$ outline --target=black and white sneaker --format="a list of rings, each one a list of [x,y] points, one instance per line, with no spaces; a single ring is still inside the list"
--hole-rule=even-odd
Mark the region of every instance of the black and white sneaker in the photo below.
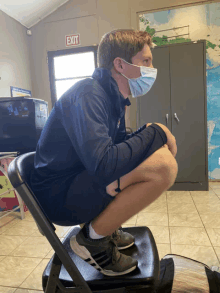
[[[138,261],[131,257],[123,254],[119,252],[115,241],[112,236],[107,236],[103,238],[99,239],[93,239],[89,237],[89,223],[86,223],[77,235],[71,237],[70,242],[71,249],[80,257],[99,271],[103,274],[109,276],[117,276],[126,274],[131,272],[137,268]]]

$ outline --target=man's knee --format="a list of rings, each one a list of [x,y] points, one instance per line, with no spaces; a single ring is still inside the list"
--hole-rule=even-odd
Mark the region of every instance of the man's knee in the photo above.
[[[162,147],[156,151],[140,165],[136,169],[142,172],[140,173],[143,174],[145,182],[146,181],[148,181],[152,179],[156,180],[158,182],[167,183],[169,184],[175,181],[178,171],[178,166],[176,160],[169,150],[170,149]]]
[[[170,187],[175,183],[175,180],[177,176],[178,172],[178,165],[174,157],[160,165],[162,166],[161,167],[159,170],[160,179],[166,184]]]
[[[177,162],[169,150],[165,148],[162,148],[158,150],[133,170],[120,178],[120,186],[121,190],[122,190],[131,185],[136,183],[154,180],[159,184],[169,185],[169,186],[175,182],[176,177],[178,170]],[[109,184],[106,188],[106,192],[111,195],[114,196],[118,194],[115,190],[118,186],[117,180]]]

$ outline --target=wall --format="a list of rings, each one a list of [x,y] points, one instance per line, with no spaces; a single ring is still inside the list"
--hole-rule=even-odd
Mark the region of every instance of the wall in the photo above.
[[[220,20],[219,16],[220,10],[220,1],[213,3],[202,3],[192,6],[153,12],[140,14],[140,29],[151,33],[154,42],[159,46],[168,44],[190,42],[195,42],[199,40],[206,40],[206,77],[207,99],[207,113],[208,147],[208,163],[209,179],[220,179],[220,120],[219,116],[220,110],[220,32]],[[198,119],[195,115],[195,121]]]
[[[65,44],[65,34],[80,33],[81,41],[81,46],[89,46],[100,43],[102,35],[114,29],[129,28],[138,29],[138,20],[137,13],[142,12],[160,10],[166,10],[167,8],[180,7],[185,4],[190,5],[198,3],[205,3],[205,1],[193,0],[178,0],[178,5],[176,0],[157,0],[153,1],[133,0],[81,0],[70,0],[56,11],[36,25],[31,28],[32,33],[31,40],[31,69],[33,96],[48,101],[49,112],[52,108],[47,60],[47,51],[66,49]],[[127,108],[126,115],[126,125],[132,127],[135,131],[137,126],[136,121],[136,99],[131,99],[131,106]]]
[[[0,10],[0,76],[0,97],[10,97],[10,86],[22,88],[28,90],[32,90],[31,86],[30,63],[30,57],[29,42],[28,37],[26,33],[26,28],[18,22]]]
[[[75,33],[80,33],[81,43],[81,47],[98,44],[103,34],[116,28],[130,28],[130,15],[129,0],[114,1],[107,1],[85,0],[76,0],[74,1],[69,1],[52,14],[35,26],[31,28],[32,33],[31,42],[31,50],[32,56],[31,65],[31,69],[33,96],[37,98],[42,98],[48,102],[49,112],[52,107],[50,90],[48,66],[46,59],[47,59],[47,51],[66,49],[65,44],[65,35]],[[126,115],[127,117],[129,114],[129,106]],[[126,126],[130,126],[128,122]],[[134,121],[135,125],[136,127],[136,121]],[[110,9],[111,15],[109,12]]]

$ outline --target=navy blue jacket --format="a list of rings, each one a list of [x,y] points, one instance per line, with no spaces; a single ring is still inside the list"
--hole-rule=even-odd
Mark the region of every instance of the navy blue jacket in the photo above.
[[[144,157],[147,157],[167,143],[167,137],[162,128],[153,123],[149,128],[144,125],[132,134],[126,135],[125,124],[125,105],[130,105],[129,98],[125,99],[119,91],[118,85],[112,76],[111,71],[103,68],[96,68],[91,78],[87,78],[78,82],[67,91],[55,104],[46,122],[37,145],[35,159],[34,163],[35,169],[31,176],[31,185],[34,191],[42,194],[52,190],[61,196],[76,175],[86,169],[90,175],[96,176],[101,186],[107,186],[112,182],[133,170],[142,162]],[[59,186],[59,192],[56,188],[52,189],[53,186]]]

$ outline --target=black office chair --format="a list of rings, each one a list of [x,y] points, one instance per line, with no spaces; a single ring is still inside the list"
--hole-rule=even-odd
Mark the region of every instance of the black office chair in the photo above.
[[[17,191],[25,203],[36,222],[41,233],[47,238],[55,252],[44,270],[42,278],[42,285],[44,292],[49,293],[67,292],[88,293],[94,292],[105,293],[146,292],[144,293],[153,292],[158,284],[160,265],[158,253],[155,241],[151,232],[146,226],[138,227],[133,227],[123,228],[123,230],[132,234],[135,238],[135,245],[123,251],[124,254],[129,255],[138,260],[138,267],[132,272],[123,276],[109,277],[102,274],[80,258],[71,250],[69,241],[72,236],[77,234],[80,230],[80,226],[74,226],[62,242],[60,241],[55,232],[56,229],[45,213],[29,186],[29,176],[30,172],[34,167],[34,158],[35,152],[23,154],[11,161],[8,170],[8,175],[12,185]]]

